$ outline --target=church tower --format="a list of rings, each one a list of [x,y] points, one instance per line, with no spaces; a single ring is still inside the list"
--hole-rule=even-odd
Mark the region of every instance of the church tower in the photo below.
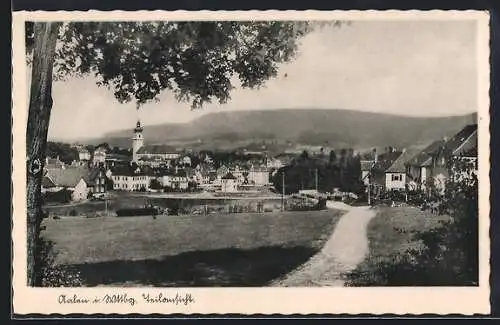
[[[143,146],[144,142],[144,140],[142,132],[143,132],[143,128],[141,125],[140,121],[138,121],[134,130],[134,135],[132,139],[132,150],[133,154],[132,161],[137,163],[138,161],[137,151]]]

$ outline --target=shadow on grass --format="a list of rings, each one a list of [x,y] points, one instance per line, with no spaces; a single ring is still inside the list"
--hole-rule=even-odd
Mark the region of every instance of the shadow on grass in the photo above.
[[[217,250],[188,252],[173,256],[169,256],[159,259],[135,261],[113,261],[65,266],[69,270],[76,271],[80,273],[85,285],[89,286],[106,285],[117,285],[121,286],[146,285],[172,287],[203,286],[207,287],[212,286],[232,287],[241,286],[265,286],[271,281],[291,271],[307,261],[317,250],[306,247],[292,247],[288,248],[275,246],[250,250],[234,249],[223,249]]]

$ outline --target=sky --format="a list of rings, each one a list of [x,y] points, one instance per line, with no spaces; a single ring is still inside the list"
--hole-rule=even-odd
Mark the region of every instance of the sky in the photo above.
[[[55,82],[53,89],[54,102],[49,131],[49,139],[78,139],[98,137],[110,131],[132,128],[139,117],[145,126],[167,122],[174,123],[187,122],[204,114],[220,111],[296,108],[346,109],[416,116],[445,116],[466,114],[477,111],[476,27],[474,21],[354,21],[349,25],[338,28],[327,28],[310,34],[301,41],[298,54],[294,61],[281,66],[278,77],[269,80],[261,90],[235,89],[226,105],[210,104],[197,111],[192,111],[188,103],[178,103],[168,91],[161,94],[159,103],[145,104],[137,114],[134,103],[118,104],[111,91],[96,86],[94,77]]]

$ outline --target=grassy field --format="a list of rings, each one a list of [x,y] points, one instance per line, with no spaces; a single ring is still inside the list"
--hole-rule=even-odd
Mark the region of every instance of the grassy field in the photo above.
[[[440,226],[443,221],[447,221],[451,217],[442,215],[440,216],[431,214],[414,207],[378,207],[377,215],[369,223],[367,234],[370,243],[369,254],[365,260],[346,278],[347,284],[351,286],[380,285],[385,285],[386,279],[382,278],[382,274],[380,273],[381,265],[386,265],[397,264],[399,258],[406,254],[409,250],[422,248],[422,242],[414,239],[414,231],[422,232],[433,229]]]
[[[57,220],[48,219],[43,222],[46,227],[43,237],[53,242],[56,254],[56,263],[80,272],[86,284],[90,286],[101,285],[203,286],[262,286],[299,266],[319,251],[332,232],[342,212],[328,210],[324,211],[298,212],[221,214],[189,216],[134,217],[122,218],[65,218]]]

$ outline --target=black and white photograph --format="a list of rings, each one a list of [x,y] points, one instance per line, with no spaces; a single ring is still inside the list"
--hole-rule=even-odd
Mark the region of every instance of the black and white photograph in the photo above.
[[[480,208],[483,184],[480,169],[489,166],[488,107],[480,107],[487,90],[481,87],[480,60],[478,19],[419,19],[418,15],[404,19],[355,19],[345,15],[330,19],[252,19],[46,20],[26,19],[23,24],[26,93],[24,98],[26,149],[25,215],[16,216],[26,220],[26,286],[42,288],[223,288],[266,287],[270,288],[363,287],[481,287],[481,261],[480,226],[489,222],[489,210]]]

